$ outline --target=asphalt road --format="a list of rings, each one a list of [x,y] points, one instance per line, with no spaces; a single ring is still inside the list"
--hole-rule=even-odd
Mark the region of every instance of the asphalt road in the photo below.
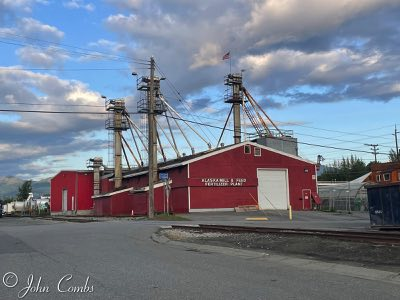
[[[186,247],[178,243],[155,243],[150,236],[164,223],[158,222],[121,220],[93,223],[75,223],[13,218],[1,218],[0,226],[0,299],[18,299],[18,295],[24,299],[364,299],[398,299],[400,292],[400,284],[382,280],[373,280],[344,275],[328,268],[308,268],[301,264],[290,264],[277,260],[266,260],[230,251],[208,251],[203,248]]]

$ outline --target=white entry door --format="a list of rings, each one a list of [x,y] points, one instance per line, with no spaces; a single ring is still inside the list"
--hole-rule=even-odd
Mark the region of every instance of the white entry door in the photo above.
[[[287,210],[289,201],[288,185],[288,181],[287,170],[277,169],[257,169],[258,185],[258,201],[260,209],[282,209]]]
[[[67,212],[67,197],[68,193],[67,189],[63,189],[62,192],[62,210],[63,212]]]

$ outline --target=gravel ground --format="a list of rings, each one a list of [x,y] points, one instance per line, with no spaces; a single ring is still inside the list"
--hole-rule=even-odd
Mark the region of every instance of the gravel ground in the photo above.
[[[327,262],[332,262],[377,269],[400,273],[400,245],[375,244],[371,243],[361,242],[344,241],[335,239],[314,236],[302,235],[269,234],[251,233],[231,233],[205,232],[194,229],[187,230],[177,229],[163,229],[160,233],[173,240],[201,244],[238,248],[263,252],[269,254],[276,254],[321,260]]]

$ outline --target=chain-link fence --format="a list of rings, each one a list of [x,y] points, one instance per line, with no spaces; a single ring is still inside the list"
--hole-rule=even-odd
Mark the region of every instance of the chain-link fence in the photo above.
[[[368,211],[368,205],[367,192],[363,185],[366,183],[354,182],[328,183],[319,182],[319,195],[321,199],[321,210],[330,211]]]

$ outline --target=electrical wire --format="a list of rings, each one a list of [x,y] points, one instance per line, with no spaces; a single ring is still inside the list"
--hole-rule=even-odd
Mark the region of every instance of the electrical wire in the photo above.
[[[64,114],[99,114],[104,115],[108,113],[104,112],[77,112],[55,111],[31,110],[0,109],[0,111],[5,112],[19,112],[44,113],[49,114],[53,113]],[[29,103],[20,102],[16,103],[10,103],[16,105],[22,105],[53,106],[90,107],[104,107],[101,105],[95,105],[73,104],[51,104],[33,103]],[[345,148],[338,147],[332,146],[335,144],[325,145],[321,145],[313,143],[300,142],[298,141],[299,144],[310,145],[318,145],[318,147],[323,146],[327,148],[334,149],[338,151],[344,150],[351,151],[356,151],[362,153],[372,153],[372,152],[361,150]],[[208,128],[223,129],[222,127],[210,125],[211,124],[206,124],[201,122],[197,122],[186,119],[176,118],[176,119],[193,123],[197,125],[205,126]],[[330,140],[333,138],[329,138],[312,135],[300,133],[297,133],[297,135],[306,136]],[[354,141],[350,141],[340,140],[342,142],[354,143]],[[388,155],[388,153],[383,152],[379,152],[376,154],[384,154]],[[227,131],[233,131],[232,129],[226,128]],[[389,146],[385,146],[381,146],[388,148],[392,148]],[[365,143],[357,143],[363,145]],[[129,113],[132,114],[138,114],[136,113]],[[338,139],[332,139],[337,141]],[[5,104],[4,102],[0,104]]]
[[[129,71],[132,69],[126,68],[65,68],[18,68],[0,67],[0,70],[4,70],[21,71],[62,71],[62,72],[66,71],[70,72],[71,71]]]
[[[27,113],[33,113],[52,114],[88,114],[103,115],[107,115],[110,113],[106,112],[96,112],[76,111],[56,111],[36,110],[26,110],[4,109],[0,109],[0,112],[8,112]]]
[[[1,32],[0,30],[0,34],[10,36],[12,36],[29,40],[42,43],[49,45],[54,45],[61,48],[69,48],[78,50],[83,51],[87,51],[92,52],[92,50],[84,48],[66,44],[62,43],[53,42],[46,40],[35,38],[30,37],[22,35],[15,34],[8,32]],[[131,58],[114,54],[112,54],[100,51],[96,51],[97,55],[99,54],[105,57],[109,57],[111,56],[128,62],[149,64],[148,60],[145,59]],[[10,44],[21,46],[36,46],[36,44],[30,43],[21,44],[10,38],[5,38],[14,42],[8,42]],[[73,51],[65,50],[68,52],[72,52]],[[3,42],[3,41],[0,40],[0,42]]]
[[[104,105],[99,105],[81,104],[61,104],[47,103],[49,104],[43,103],[30,103],[18,102],[10,103],[0,102],[1,105],[21,105],[28,106],[26,105],[37,106],[55,106],[74,107],[104,107]]]
[[[107,115],[109,112],[88,112],[60,111],[56,111],[34,110],[26,110],[4,109],[0,109],[0,112],[9,112],[32,113],[55,114],[86,114]],[[372,152],[364,150],[360,150],[348,148],[338,147],[331,146],[305,142],[293,141],[286,140],[284,141],[291,142],[311,146],[330,149],[340,150],[354,152],[371,154]],[[166,116],[166,117],[198,125],[221,130],[224,128],[219,126],[218,126],[185,119],[177,117],[171,116]],[[283,138],[277,137],[269,137],[271,138],[279,140]],[[234,132],[234,130],[229,128],[224,129],[228,131]],[[137,112],[135,113],[129,113],[129,115],[141,114]],[[379,152],[379,154],[384,154],[389,155],[389,153]]]
[[[183,107],[187,110],[188,114],[195,119],[197,118],[200,122],[203,122],[199,117],[198,115],[192,113],[188,107],[185,100],[182,96],[181,94],[172,82],[172,81],[168,79],[168,78],[165,74],[161,69],[157,63],[155,63],[156,67],[156,68],[161,75],[166,79],[167,84],[175,95],[177,96],[177,100],[181,103],[182,103]],[[210,139],[206,132],[201,128],[200,129],[210,142]],[[217,139],[213,133],[209,130],[208,130],[211,135],[214,139],[216,142],[217,140]]]

